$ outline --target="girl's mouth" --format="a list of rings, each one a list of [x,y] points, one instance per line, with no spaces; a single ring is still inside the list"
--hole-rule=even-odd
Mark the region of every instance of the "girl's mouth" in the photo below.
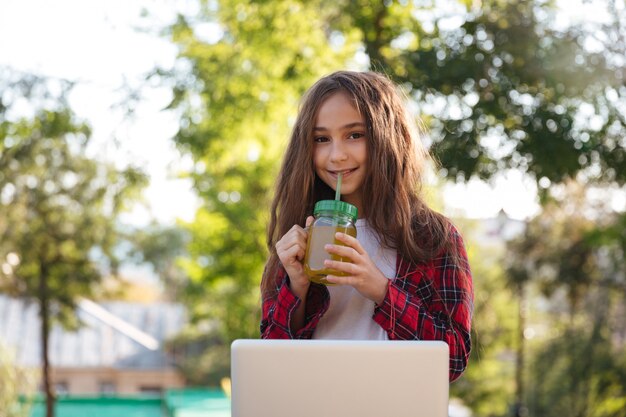
[[[357,168],[353,168],[355,169],[349,169],[337,171],[329,171],[330,175],[335,178],[337,178],[339,173],[341,172],[343,178],[350,175],[352,172],[356,171]]]

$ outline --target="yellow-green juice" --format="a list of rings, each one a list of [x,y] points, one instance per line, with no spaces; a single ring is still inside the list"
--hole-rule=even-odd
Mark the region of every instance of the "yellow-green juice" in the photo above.
[[[328,259],[336,261],[351,262],[348,258],[341,257],[327,252],[323,247],[327,244],[346,246],[335,238],[335,233],[339,232],[344,233],[356,238],[357,233],[356,229],[353,225],[345,226],[314,226],[309,229],[309,234],[304,262],[305,271],[311,281],[326,285],[335,285],[326,281],[326,275],[345,276],[349,274],[324,267],[324,261]]]

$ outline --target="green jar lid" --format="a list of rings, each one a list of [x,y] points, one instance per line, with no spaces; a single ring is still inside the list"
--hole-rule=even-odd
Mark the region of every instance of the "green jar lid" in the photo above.
[[[358,210],[356,206],[343,201],[337,200],[321,200],[316,203],[314,209],[314,216],[323,211],[331,211],[346,215],[352,218],[353,223],[357,218]]]

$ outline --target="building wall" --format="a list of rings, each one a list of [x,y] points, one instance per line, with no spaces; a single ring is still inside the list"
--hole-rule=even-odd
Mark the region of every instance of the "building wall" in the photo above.
[[[124,394],[157,393],[174,388],[182,388],[186,385],[183,377],[175,369],[159,370],[140,370],[109,368],[57,368],[52,369],[51,375],[53,383],[59,394],[67,393],[72,395],[89,394]]]

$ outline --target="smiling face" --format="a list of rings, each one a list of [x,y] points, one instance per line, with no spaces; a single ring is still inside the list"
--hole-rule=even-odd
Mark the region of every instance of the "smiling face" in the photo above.
[[[359,213],[363,213],[362,206],[362,186],[366,175],[367,143],[367,131],[365,119],[355,108],[351,99],[345,92],[337,92],[326,99],[319,108],[313,133],[314,141],[313,154],[315,170],[318,177],[335,191],[339,172],[343,172],[341,189],[342,199],[356,206]]]

